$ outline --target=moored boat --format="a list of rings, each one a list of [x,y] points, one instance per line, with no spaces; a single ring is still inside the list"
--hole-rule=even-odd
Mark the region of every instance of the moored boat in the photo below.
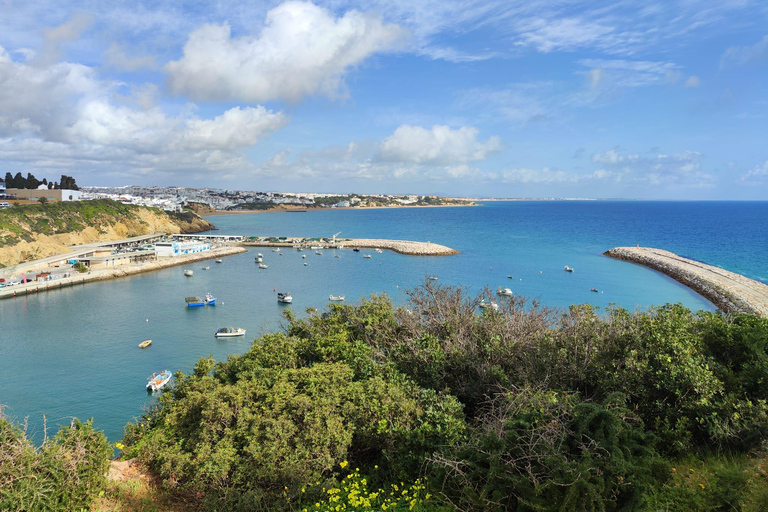
[[[512,296],[513,294],[512,290],[509,288],[505,288],[503,289],[499,289],[497,290],[497,294],[501,296]]]
[[[352,251],[356,252],[360,252],[360,249],[356,247],[352,249],[354,250]]]
[[[222,327],[217,330],[215,334],[216,337],[234,337],[245,336],[246,330],[242,328]]]
[[[280,303],[284,303],[288,304],[292,303],[292,297],[290,293],[286,293],[280,292],[277,295],[277,301]]]
[[[186,297],[185,300],[189,308],[190,307],[213,306],[215,305],[216,298],[209,293],[207,293],[203,298],[195,296]]]
[[[367,259],[371,259],[373,257],[369,254],[364,254],[363,257]]]
[[[183,274],[188,277],[194,276],[193,275],[193,270],[189,269],[185,270],[184,269]]]
[[[263,261],[263,257],[259,255],[255,257],[255,262],[258,263],[262,263]]]
[[[570,267],[567,265],[564,266],[564,271],[569,272],[574,272],[574,269]]]
[[[268,265],[263,263],[259,263],[258,266],[259,269],[267,269],[268,267]]]
[[[151,345],[152,341],[151,339],[149,340],[145,340],[138,344],[138,347],[143,349],[148,347]]]
[[[437,281],[438,279],[438,277],[436,276],[427,276],[428,281],[429,280],[432,280]]]
[[[345,301],[345,296],[343,295],[338,296],[330,295],[329,298],[330,301]]]
[[[222,259],[221,258],[217,258],[216,260],[215,258],[215,263],[222,263]]]
[[[204,270],[209,270],[210,268],[209,266],[205,266],[201,268]]]
[[[170,381],[172,377],[172,373],[168,370],[164,370],[158,374],[154,374],[147,379],[147,383],[146,387],[147,391],[156,391],[162,388]]]
[[[498,308],[498,303],[494,302],[488,302],[483,299],[477,306],[483,309],[490,308],[497,312]]]
[[[594,292],[598,292],[599,290],[595,288],[591,288],[591,291]]]

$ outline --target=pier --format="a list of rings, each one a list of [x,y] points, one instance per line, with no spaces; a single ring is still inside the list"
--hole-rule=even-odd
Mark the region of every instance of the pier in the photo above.
[[[725,312],[744,312],[768,318],[768,285],[724,269],[689,259],[661,249],[641,247],[618,247],[605,252],[606,256],[643,265],[658,271],[687,286],[703,296]]]
[[[345,248],[387,249],[400,254],[422,256],[440,256],[458,254],[458,251],[443,245],[427,242],[381,239],[333,239],[290,237],[282,237],[278,238],[252,238],[242,242],[238,245],[257,247],[283,247],[290,248],[300,246],[321,246],[326,249]]]

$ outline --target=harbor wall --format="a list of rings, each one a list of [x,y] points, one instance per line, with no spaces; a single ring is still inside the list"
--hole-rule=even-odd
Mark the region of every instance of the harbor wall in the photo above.
[[[604,255],[617,259],[643,265],[658,271],[685,285],[703,296],[725,312],[741,312],[768,317],[768,285],[718,267],[695,261],[661,249],[641,247],[618,247],[606,251]]]

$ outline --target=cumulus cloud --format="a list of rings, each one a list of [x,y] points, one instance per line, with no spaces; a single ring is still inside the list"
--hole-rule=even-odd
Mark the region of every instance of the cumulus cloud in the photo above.
[[[739,182],[746,185],[768,185],[768,160],[761,165],[758,165],[744,174],[739,178]]]
[[[327,10],[308,2],[288,1],[267,12],[265,27],[258,37],[232,37],[229,24],[207,24],[192,32],[184,48],[183,58],[167,63],[169,89],[175,94],[187,95],[196,100],[216,100],[235,99],[257,102],[279,99],[295,102],[309,95],[320,94],[332,97],[340,96],[345,73],[372,55],[396,48],[407,36],[407,31],[400,26],[384,23],[380,17],[351,10],[338,19]]]
[[[6,51],[0,47],[0,75],[3,79],[3,86],[0,90],[0,136],[3,147],[2,160],[8,163],[32,162],[36,165],[50,166],[67,164],[80,169],[97,168],[97,164],[118,169],[136,165],[136,171],[154,168],[157,172],[182,168],[216,170],[248,164],[239,152],[258,143],[262,138],[284,127],[289,119],[281,112],[272,112],[261,106],[230,109],[212,119],[202,119],[195,115],[193,106],[176,115],[169,115],[150,101],[155,87],[138,87],[133,99],[115,96],[113,92],[120,84],[100,80],[92,68],[64,62],[46,66],[12,61]],[[56,152],[62,154],[58,163],[54,162]]]
[[[725,51],[721,58],[720,63],[721,69],[731,66],[737,66],[759,62],[768,59],[768,34],[759,41],[753,45],[740,47],[736,46],[730,47]]]
[[[473,127],[462,127],[458,129],[452,129],[447,126],[436,125],[429,129],[420,126],[402,125],[396,129],[392,135],[383,140],[380,146],[377,158],[382,161],[424,164],[452,165],[482,160],[489,154],[502,148],[501,139],[494,135],[485,141],[478,141],[479,130]]]
[[[618,182],[656,187],[667,186],[682,188],[698,188],[715,186],[715,177],[704,171],[701,166],[701,154],[694,151],[679,152],[671,155],[661,154],[651,157],[645,157],[638,154],[623,154],[620,149],[616,148],[592,155],[592,161],[603,166],[601,170],[610,173]]]
[[[43,33],[45,38],[44,46],[40,54],[36,56],[35,63],[42,66],[46,66],[59,61],[61,56],[61,51],[60,47],[62,43],[77,40],[86,29],[90,26],[93,21],[93,15],[84,13],[81,13],[74,16],[68,21],[60,26],[44,29]]]

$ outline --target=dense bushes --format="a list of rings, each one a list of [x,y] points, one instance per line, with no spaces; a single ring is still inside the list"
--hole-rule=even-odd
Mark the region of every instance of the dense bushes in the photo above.
[[[37,450],[27,438],[24,432],[0,417],[0,511],[66,511],[88,509],[96,496],[106,487],[106,476],[111,450],[103,434],[94,430],[91,421],[84,423],[74,419],[70,426],[62,427],[53,439],[47,441]]]
[[[504,298],[499,311],[477,312],[478,299],[462,289],[442,287],[429,283],[412,292],[407,305],[396,309],[386,297],[374,297],[357,306],[335,305],[300,320],[288,312],[285,333],[258,338],[249,352],[220,363],[202,358],[191,376],[180,376],[176,387],[161,398],[159,406],[136,425],[127,426],[125,442],[178,493],[203,501],[208,508],[261,510],[332,504],[302,491],[316,485],[338,488],[339,464],[347,461],[381,486],[424,478],[433,497],[422,509],[454,508],[462,510],[682,510],[702,501],[696,489],[707,494],[711,510],[737,510],[748,495],[760,505],[766,484],[728,466],[713,467],[706,482],[686,487],[674,470],[680,455],[697,453],[716,461],[718,452],[741,456],[761,450],[768,434],[768,320],[745,315],[695,314],[679,305],[668,305],[637,314],[613,307],[601,315],[587,304],[556,312],[515,297]]]

